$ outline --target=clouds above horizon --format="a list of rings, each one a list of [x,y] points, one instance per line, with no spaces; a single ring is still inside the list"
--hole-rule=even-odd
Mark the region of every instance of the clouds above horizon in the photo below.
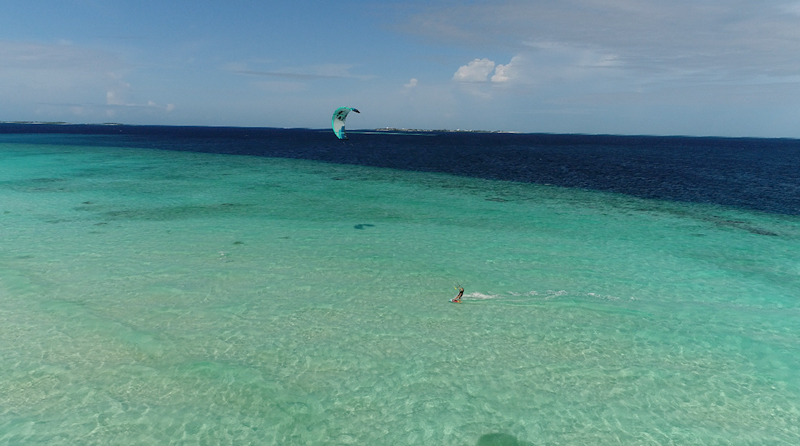
[[[485,58],[483,59],[475,59],[466,65],[460,67],[453,76],[453,80],[460,82],[482,82],[487,80],[488,76],[495,68],[495,62]]]
[[[752,0],[565,0],[558,2],[533,2],[529,0],[444,0],[372,2],[356,0],[333,10],[321,0],[272,6],[262,3],[224,5],[180,1],[162,5],[151,2],[64,2],[46,0],[14,4],[13,13],[0,16],[0,120],[55,120],[99,123],[113,116],[115,121],[136,124],[228,125],[320,128],[329,121],[329,109],[352,104],[364,112],[358,122],[366,127],[477,128],[519,131],[800,136],[800,0],[763,2]]]
[[[726,76],[739,78],[766,75],[777,77],[797,75],[800,71],[800,57],[796,57],[800,46],[800,1],[767,3],[751,0],[732,2],[705,2],[665,0],[638,1],[628,0],[567,0],[559,2],[532,2],[512,0],[501,3],[482,1],[461,5],[428,9],[411,16],[404,29],[436,43],[520,54],[535,54],[535,49],[552,44],[584,51],[614,54],[619,67],[642,72],[659,72],[687,76],[719,76],[719,70],[725,70]]]
[[[451,80],[459,90],[477,101],[472,106],[495,107],[497,111],[522,121],[525,114],[534,114],[538,125],[566,124],[563,129],[617,128],[638,127],[641,133],[716,134],[761,134],[795,121],[783,133],[800,134],[790,128],[800,128],[800,112],[795,105],[800,99],[800,55],[800,1],[767,3],[743,0],[734,3],[712,0],[701,2],[662,0],[566,0],[562,2],[496,1],[479,0],[466,3],[439,3],[421,7],[399,28],[432,46],[457,48],[468,56],[451,66]]]
[[[514,56],[508,64],[496,64],[495,62],[485,58],[481,59],[475,59],[467,64],[459,67],[453,76],[453,80],[457,82],[485,82],[502,83],[520,80],[519,66],[522,60],[521,56]],[[489,75],[494,71],[494,73],[490,78]]]
[[[72,117],[99,119],[114,117],[121,108],[142,108],[155,109],[171,112],[176,108],[173,104],[159,105],[152,100],[136,103],[129,100],[131,84],[124,79],[132,67],[112,53],[63,41],[57,44],[46,44],[27,42],[0,41],[0,92],[7,101],[13,103],[17,101],[27,103],[33,113],[51,113],[59,108]]]

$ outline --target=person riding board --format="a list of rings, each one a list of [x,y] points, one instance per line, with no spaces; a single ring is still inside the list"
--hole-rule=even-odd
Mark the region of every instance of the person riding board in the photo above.
[[[460,287],[456,289],[459,291],[458,295],[454,298],[450,300],[451,302],[456,303],[460,303],[464,292],[464,288]]]

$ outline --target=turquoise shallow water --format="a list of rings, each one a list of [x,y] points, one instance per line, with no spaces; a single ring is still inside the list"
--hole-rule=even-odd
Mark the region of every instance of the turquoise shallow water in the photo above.
[[[705,205],[660,202],[589,191],[307,161],[120,148],[29,144],[0,142],[0,426],[0,444],[320,444],[565,445],[608,444],[797,445],[800,438],[800,219]],[[457,282],[467,289],[462,305],[449,304]]]

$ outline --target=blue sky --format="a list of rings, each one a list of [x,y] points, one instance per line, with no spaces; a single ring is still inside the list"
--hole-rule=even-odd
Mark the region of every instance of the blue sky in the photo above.
[[[800,1],[710,0],[523,0],[327,1],[286,2],[233,0],[227,2],[78,0],[5,2],[0,20],[0,120],[66,121],[80,123],[119,122],[128,124],[215,125],[322,128],[329,125],[331,112],[340,105],[356,106],[363,112],[348,119],[348,128],[396,127],[503,130],[527,132],[800,137]]]

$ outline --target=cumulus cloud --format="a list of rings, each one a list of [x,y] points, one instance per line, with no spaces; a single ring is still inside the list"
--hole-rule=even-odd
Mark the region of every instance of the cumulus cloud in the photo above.
[[[800,72],[800,58],[786,56],[795,53],[800,46],[800,1],[770,3],[754,0],[731,2],[716,0],[701,2],[658,0],[643,2],[611,0],[566,0],[559,2],[531,2],[527,0],[477,0],[439,8],[428,8],[411,17],[403,29],[428,38],[439,44],[455,44],[467,48],[482,47],[522,53],[526,44],[552,42],[573,48],[581,48],[616,55],[615,66],[641,74],[660,72],[710,73],[724,71],[726,76],[737,75],[747,77],[760,73],[779,76]],[[480,80],[481,71],[472,71],[468,65],[462,72],[466,80]],[[505,77],[505,65],[497,79]]]
[[[520,57],[515,55],[508,64],[498,64],[495,69],[495,74],[492,76],[491,81],[501,83],[510,81],[517,76],[518,65],[520,61]]]
[[[494,82],[507,82],[511,79],[510,75],[511,69],[511,64],[506,65],[498,64],[495,70],[495,74],[492,76],[491,81]]]
[[[487,80],[488,76],[495,67],[495,62],[485,58],[483,59],[475,59],[466,65],[460,67],[453,76],[453,81],[464,82],[483,82]]]
[[[419,81],[415,78],[412,78],[407,84],[403,84],[406,89],[411,89],[417,86],[418,82]]]
[[[453,76],[453,80],[457,82],[465,82],[478,83],[490,81],[493,83],[504,83],[509,82],[518,78],[521,70],[521,56],[514,56],[508,64],[498,64],[488,59],[475,59],[467,64],[460,67]],[[493,75],[489,77],[493,70]]]

